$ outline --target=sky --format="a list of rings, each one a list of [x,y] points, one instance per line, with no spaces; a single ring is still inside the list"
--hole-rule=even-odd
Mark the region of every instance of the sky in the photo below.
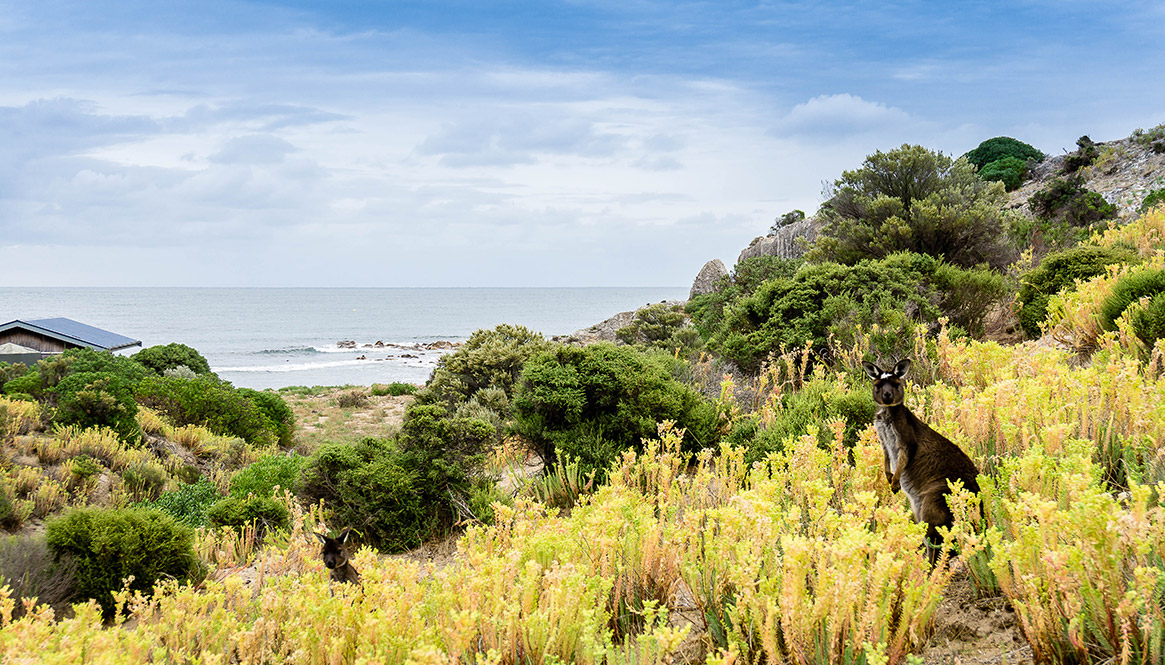
[[[197,0],[0,1],[0,286],[686,286],[713,257],[732,267],[738,253],[785,211],[818,209],[823,187],[875,151],[916,143],[957,157],[994,135],[1014,136],[1050,154],[1063,154],[1084,133],[1101,142],[1165,122],[1165,3],[1059,0],[871,2],[582,0],[523,2]]]

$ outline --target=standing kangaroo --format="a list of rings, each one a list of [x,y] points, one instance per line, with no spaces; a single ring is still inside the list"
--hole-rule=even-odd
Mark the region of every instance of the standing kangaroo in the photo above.
[[[873,381],[873,398],[878,406],[874,426],[883,447],[886,477],[893,491],[903,490],[908,497],[915,521],[927,523],[926,546],[930,563],[934,565],[941,550],[942,538],[936,529],[951,526],[953,518],[946,499],[950,492],[948,480],[961,480],[965,489],[978,494],[977,468],[971,459],[957,446],[925,424],[904,406],[904,378],[912,362],[908,358],[897,363],[892,371],[887,372],[868,362],[862,362],[863,370]]]
[[[313,532],[322,545],[321,553],[325,566],[331,571],[330,576],[331,580],[335,582],[360,584],[360,577],[358,571],[352,566],[347,545],[350,529],[346,527],[341,532],[337,538],[333,538]]]

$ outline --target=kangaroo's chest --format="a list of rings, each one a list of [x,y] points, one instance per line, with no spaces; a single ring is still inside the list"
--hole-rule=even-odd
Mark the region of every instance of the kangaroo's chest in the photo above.
[[[887,458],[891,474],[898,474],[901,489],[908,499],[913,513],[917,520],[919,513],[919,508],[921,497],[914,481],[909,464],[909,452],[907,451],[908,465],[899,472],[900,453],[906,445],[888,413],[879,412],[875,417],[874,426]]]

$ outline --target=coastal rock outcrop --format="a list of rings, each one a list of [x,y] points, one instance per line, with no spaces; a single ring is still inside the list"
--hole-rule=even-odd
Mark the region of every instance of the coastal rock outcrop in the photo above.
[[[635,319],[638,310],[622,312],[587,328],[581,329],[569,335],[555,336],[552,340],[566,344],[585,345],[603,341],[613,342],[617,340],[616,333],[619,329],[630,325]],[[662,301],[662,304],[670,306],[681,306],[686,303],[678,301]]]
[[[757,238],[738,255],[737,264],[748,258],[763,256],[776,256],[787,259],[798,258],[804,254],[808,246],[815,241],[822,225],[815,216],[781,227],[769,235]]]
[[[697,276],[690,290],[689,298],[709,293],[715,292],[721,279],[729,275],[728,271],[723,263],[720,259],[713,259],[705,264]]]

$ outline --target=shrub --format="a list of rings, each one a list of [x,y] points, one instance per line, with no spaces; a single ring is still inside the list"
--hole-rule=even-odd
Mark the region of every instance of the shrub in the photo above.
[[[1043,153],[1029,144],[1010,137],[1002,136],[985,140],[977,147],[964,155],[967,160],[981,170],[988,164],[1006,158],[1016,159],[1025,163],[1030,160],[1037,162],[1042,161],[1044,157]]]
[[[369,395],[364,389],[358,388],[341,391],[335,398],[335,402],[338,407],[344,409],[365,408],[370,404]]]
[[[689,451],[714,445],[718,438],[716,408],[691,388],[673,379],[666,356],[644,354],[631,348],[601,343],[582,348],[563,346],[535,357],[527,365],[513,402],[517,432],[536,445],[548,467],[560,453],[581,459],[585,467],[602,471],[625,449],[641,449],[643,439],[653,437],[660,422],[668,420],[685,429],[684,444]]]
[[[134,464],[123,470],[121,476],[122,482],[132,497],[137,501],[150,501],[158,498],[168,479],[166,472],[158,463],[150,461],[142,461]]]
[[[46,604],[54,608],[58,617],[62,614],[76,593],[74,582],[76,564],[72,557],[64,556],[54,561],[42,534],[9,536],[0,539],[0,586],[8,585],[11,590],[10,598],[15,600],[11,619],[16,620],[24,615],[24,599],[36,599],[39,604]]]
[[[498,388],[511,395],[525,363],[532,356],[551,347],[552,343],[544,339],[542,335],[521,326],[502,324],[490,330],[475,331],[460,349],[441,358],[426,387],[417,394],[418,401],[426,403],[443,403],[450,409],[474,396],[478,391],[487,388]],[[505,419],[510,414],[499,414]]]
[[[330,444],[323,446],[307,461],[301,479],[300,494],[312,502],[323,500],[332,514],[332,521],[354,528],[370,545],[386,551],[403,551],[419,545],[453,523],[453,513],[445,484],[426,482],[428,473],[440,473],[444,468],[437,466],[426,467],[426,456],[406,453],[396,440],[367,438],[356,444]]]
[[[997,181],[1003,183],[1007,191],[1015,190],[1021,185],[1028,172],[1027,162],[1014,157],[1006,157],[989,163],[979,170],[979,177],[985,181]]]
[[[616,337],[621,343],[641,346],[647,348],[656,348],[674,352],[678,348],[689,348],[693,340],[683,334],[688,320],[681,304],[656,303],[639,309],[635,312],[633,320],[630,324],[617,330]]]
[[[1158,339],[1165,338],[1165,293],[1159,293],[1154,296],[1142,307],[1137,309],[1129,319],[1134,333],[1148,349],[1152,349]]]
[[[1082,169],[1095,163],[1100,155],[1099,149],[1095,143],[1086,135],[1080,137],[1076,142],[1077,150],[1067,155],[1064,162],[1063,169],[1066,174],[1073,174]]]
[[[813,351],[828,361],[831,344],[850,345],[859,327],[869,329],[875,324],[879,325],[878,352],[889,357],[904,355],[906,334],[918,321],[936,327],[940,316],[949,316],[953,325],[980,335],[987,308],[1007,290],[1003,277],[988,270],[966,270],[945,264],[930,256],[902,253],[880,261],[865,260],[853,266],[830,263],[806,265],[790,277],[768,280],[748,296],[726,305],[722,323],[711,331],[709,346],[746,370],[756,372],[771,354],[812,344]]]
[[[112,593],[123,588],[123,580],[133,576],[128,588],[149,593],[156,581],[165,577],[184,582],[195,580],[201,576],[201,567],[193,548],[193,532],[160,510],[83,508],[72,510],[47,522],[46,543],[58,562],[65,557],[75,557],[77,566],[74,581],[81,596],[94,599],[100,604],[106,617],[111,617],[115,610]]]
[[[760,285],[771,279],[782,277],[789,278],[793,276],[804,262],[799,259],[785,259],[774,256],[764,256],[745,259],[734,267],[733,274],[726,278],[719,288],[712,293],[698,295],[688,301],[686,308],[693,325],[706,340],[723,323],[724,309],[728,304],[753,294]]]
[[[1146,148],[1151,150],[1155,153],[1165,153],[1165,123],[1154,127],[1147,131],[1139,128],[1133,132],[1133,138],[1140,144]]]
[[[201,375],[193,379],[149,376],[137,386],[136,397],[142,404],[163,414],[176,426],[199,425],[218,435],[239,437],[254,445],[267,446],[290,441],[292,420],[274,421],[265,409],[273,409],[278,412],[285,410],[284,418],[292,412],[275,393],[238,389],[212,375]]]
[[[140,503],[137,507],[158,509],[172,516],[176,521],[191,527],[201,527],[208,523],[207,512],[210,507],[221,498],[216,484],[207,478],[200,478],[197,482],[180,484],[176,489],[164,493],[154,501]]]
[[[1137,257],[1136,252],[1125,248],[1114,248],[1085,245],[1049,254],[1042,261],[1039,266],[1021,277],[1019,321],[1028,338],[1037,338],[1041,331],[1040,327],[1046,319],[1048,298],[1057,293],[1075,289],[1076,280],[1083,281],[1104,273],[1107,266],[1135,261]]]
[[[0,362],[0,387],[13,379],[26,375],[29,370],[28,366],[23,363],[14,363]]]
[[[250,494],[270,499],[276,486],[286,489],[292,489],[296,486],[304,458],[296,455],[268,454],[261,457],[255,462],[242,469],[230,479],[230,495],[238,497],[245,497]]]
[[[68,374],[95,372],[113,374],[123,379],[126,384],[132,386],[147,376],[150,372],[143,365],[129,357],[116,355],[107,351],[99,351],[87,348],[74,348],[66,351],[56,360],[56,364],[50,364],[54,359],[43,360],[37,365],[45,379],[45,386],[51,387]]]
[[[817,215],[825,224],[814,247],[806,256],[811,261],[833,261],[851,265],[866,259],[881,259],[898,252],[915,252],[941,258],[954,265],[970,268],[984,263],[1001,269],[1010,263],[1010,252],[1004,241],[1002,204],[1005,198],[1004,187],[981,180],[970,163],[963,159],[955,160],[919,146],[904,145],[887,153],[877,152],[867,157],[861,169],[845,172],[831,187],[832,194]]]
[[[374,396],[383,396],[387,395],[392,396],[413,395],[417,390],[417,386],[408,383],[396,382],[388,384],[372,384],[370,393]]]
[[[1111,292],[1101,306],[1099,313],[1100,324],[1107,330],[1112,330],[1116,328],[1115,322],[1130,305],[1145,297],[1155,298],[1160,294],[1165,293],[1165,270],[1144,270],[1130,273],[1121,277],[1114,286]]]
[[[1082,179],[1078,177],[1056,178],[1043,189],[1033,194],[1029,202],[1032,209],[1038,216],[1055,220],[1061,220],[1075,227],[1085,227],[1117,216],[1117,207],[1105,201],[1101,195],[1084,188]]]
[[[778,216],[770,229],[770,233],[773,233],[784,227],[804,221],[806,217],[805,211],[796,209]]]
[[[15,378],[6,381],[3,386],[3,392],[9,395],[26,394],[38,399],[42,395],[45,388],[39,372],[34,369]]]
[[[168,370],[184,366],[196,374],[209,374],[211,370],[208,362],[198,351],[186,345],[177,343],[172,343],[165,345],[158,345],[146,348],[133,355],[131,358],[160,376]]]
[[[262,540],[267,533],[288,529],[290,524],[290,512],[285,504],[271,497],[251,495],[246,497],[232,496],[220,500],[209,507],[206,514],[209,524],[215,527],[227,527],[237,529],[251,525],[255,528],[256,538]]]
[[[268,427],[272,427],[276,437],[278,445],[285,448],[293,445],[293,437],[296,421],[294,412],[279,394],[270,390],[259,391],[247,388],[238,388],[238,393],[256,405],[268,421]]]
[[[1139,212],[1142,214],[1146,213],[1153,208],[1160,205],[1165,205],[1165,188],[1150,191],[1146,196],[1139,207]]]
[[[134,399],[132,386],[124,377],[108,372],[82,372],[71,373],[62,379],[51,392],[56,395],[58,404],[55,418],[57,422],[66,425],[74,424],[84,428],[103,426],[115,431],[121,440],[131,444],[141,442],[141,429],[136,420],[137,404]]]

